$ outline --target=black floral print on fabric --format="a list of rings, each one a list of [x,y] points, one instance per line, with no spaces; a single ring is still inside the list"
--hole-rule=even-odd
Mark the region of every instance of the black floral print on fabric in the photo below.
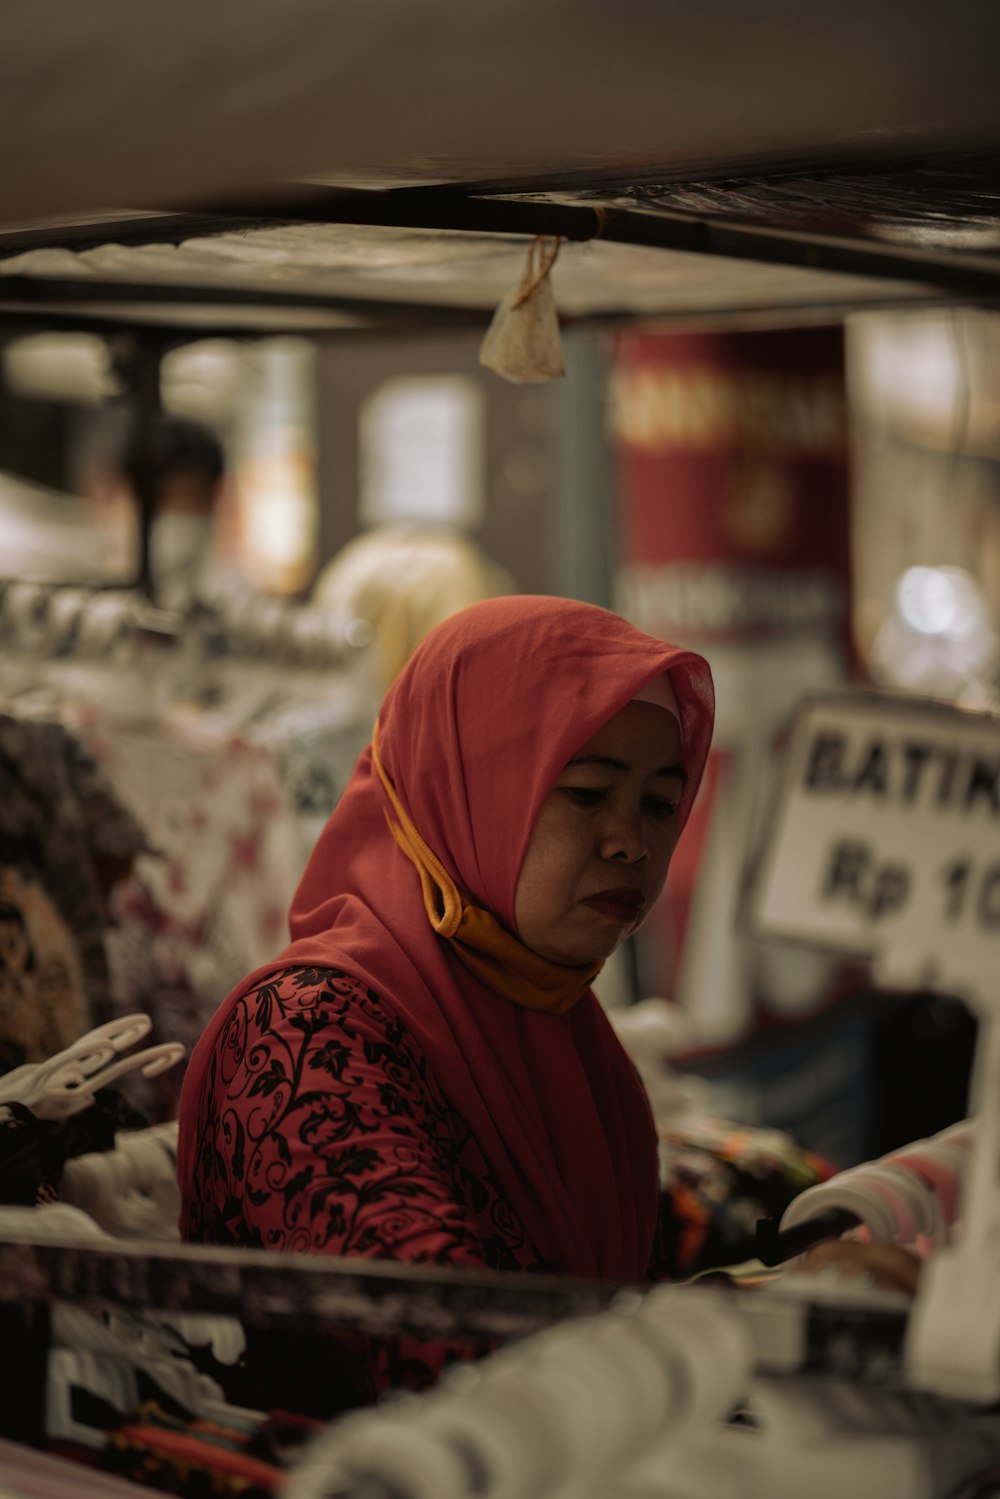
[[[0,1072],[46,1059],[116,1013],[105,946],[110,923],[109,894],[146,845],[144,832],[121,802],[89,752],[60,724],[14,718],[0,713]]]
[[[200,1242],[231,1243],[283,1251],[305,1251],[505,1270],[544,1269],[468,1128],[449,1105],[404,1025],[354,978],[332,970],[292,969],[261,982],[238,1001],[213,1059],[197,1125],[199,1143],[195,1181],[189,1185],[188,1237]]]
[[[190,1240],[289,1251],[305,1251],[507,1271],[545,1270],[467,1128],[446,1100],[403,1024],[355,979],[333,970],[293,969],[260,983],[237,1003],[211,1065],[197,1126],[199,1144],[194,1182],[186,1184],[186,1235]],[[424,1343],[408,1338],[373,1339],[353,1332],[331,1332],[286,1340],[279,1334],[251,1333],[242,1378],[232,1397],[256,1406],[286,1405],[323,1419],[372,1400],[389,1388],[425,1388],[456,1358],[478,1358],[490,1350],[481,1341]]]

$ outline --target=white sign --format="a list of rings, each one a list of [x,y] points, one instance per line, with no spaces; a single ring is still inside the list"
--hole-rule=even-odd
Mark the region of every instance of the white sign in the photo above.
[[[861,694],[807,702],[795,723],[776,810],[750,886],[744,914],[754,936],[790,939],[874,957],[879,982],[900,987],[930,987],[1000,1009],[1000,717],[972,713],[908,698]]]

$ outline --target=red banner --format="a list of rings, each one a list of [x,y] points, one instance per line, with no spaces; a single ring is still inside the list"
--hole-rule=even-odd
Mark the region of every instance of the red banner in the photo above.
[[[619,342],[611,388],[611,420],[620,455],[623,536],[622,605],[626,612],[658,633],[737,641],[807,631],[846,640],[850,577],[849,475],[842,331],[828,328],[755,334],[627,335]]]
[[[688,1011],[703,1047],[730,1047],[769,1015],[792,1019],[822,1006],[837,980],[826,960],[745,942],[734,932],[740,877],[783,725],[803,693],[843,681],[850,656],[850,488],[843,337],[839,327],[762,333],[625,335],[618,344],[610,393],[612,430],[618,451],[621,551],[617,602],[621,612],[657,636],[704,651],[717,678],[718,714],[714,753],[691,826],[680,845],[662,911],[652,919],[641,960],[647,989],[677,999]]]

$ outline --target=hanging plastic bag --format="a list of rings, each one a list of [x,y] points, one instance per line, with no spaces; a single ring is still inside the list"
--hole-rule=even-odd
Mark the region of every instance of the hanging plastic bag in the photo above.
[[[541,236],[532,240],[520,284],[505,296],[498,307],[480,348],[479,362],[507,380],[518,383],[541,382],[561,377],[564,373],[558,318],[551,283],[551,273],[561,245],[561,239]]]

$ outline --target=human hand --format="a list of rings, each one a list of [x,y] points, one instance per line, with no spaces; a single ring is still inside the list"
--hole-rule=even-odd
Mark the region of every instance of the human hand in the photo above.
[[[802,1273],[833,1272],[847,1279],[863,1278],[870,1284],[883,1289],[902,1291],[911,1296],[915,1295],[919,1284],[921,1261],[912,1251],[892,1245],[871,1245],[848,1239],[832,1239],[816,1245],[801,1256],[794,1266],[794,1270]]]

